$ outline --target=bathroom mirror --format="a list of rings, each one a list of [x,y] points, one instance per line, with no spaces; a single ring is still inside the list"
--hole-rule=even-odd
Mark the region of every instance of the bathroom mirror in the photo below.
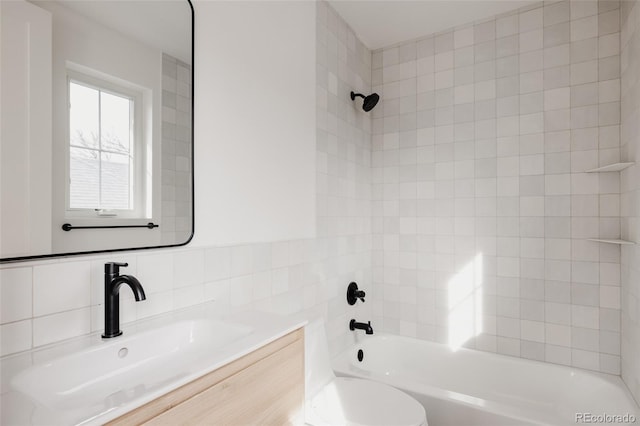
[[[193,8],[190,0],[4,0],[0,2],[1,30],[0,189],[0,261],[5,262],[75,254],[184,245],[193,237]]]

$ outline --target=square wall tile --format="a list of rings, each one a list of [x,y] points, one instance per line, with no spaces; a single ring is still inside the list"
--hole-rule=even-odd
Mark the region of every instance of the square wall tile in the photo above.
[[[174,287],[174,255],[161,252],[148,254],[140,255],[137,258],[137,277],[147,293],[155,293],[167,291]]]
[[[40,317],[33,319],[33,346],[39,346],[75,337],[89,333],[91,329],[91,312],[90,308],[83,308]]]
[[[37,317],[90,306],[91,299],[91,268],[90,262],[66,262],[54,264],[33,267],[33,314]]]
[[[32,317],[32,268],[13,268],[0,270],[0,321],[2,324],[30,318]]]
[[[0,356],[6,355],[26,350],[31,349],[32,345],[32,319],[20,321],[0,325]]]

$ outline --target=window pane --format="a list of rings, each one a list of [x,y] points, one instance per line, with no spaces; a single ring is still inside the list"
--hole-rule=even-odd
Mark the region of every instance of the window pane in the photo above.
[[[99,160],[97,151],[81,148],[70,147],[70,208],[86,208],[93,209],[99,207]]]
[[[130,105],[131,101],[127,98],[103,92],[102,93],[101,99],[102,139],[102,149],[105,150],[129,153],[130,147],[130,136],[131,132],[130,125]]]
[[[107,209],[130,209],[130,165],[128,155],[108,153],[102,152],[102,208]]]
[[[98,148],[99,126],[99,91],[70,81],[70,144],[76,146],[85,147]]]

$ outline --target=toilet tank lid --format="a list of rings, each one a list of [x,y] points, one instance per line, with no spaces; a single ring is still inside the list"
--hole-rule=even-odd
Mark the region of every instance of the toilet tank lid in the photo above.
[[[427,424],[427,417],[424,407],[414,398],[400,390],[379,382],[354,378],[338,377],[322,389],[307,406],[311,410],[310,417],[319,420],[318,424],[340,424],[354,426],[385,426],[389,425],[400,426],[419,426]]]

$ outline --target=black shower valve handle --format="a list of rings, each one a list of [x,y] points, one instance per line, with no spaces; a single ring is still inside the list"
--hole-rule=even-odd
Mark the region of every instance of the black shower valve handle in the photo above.
[[[348,285],[347,292],[347,301],[349,305],[353,305],[359,300],[364,303],[365,301],[364,297],[366,296],[365,291],[358,289],[357,283],[352,282]]]

